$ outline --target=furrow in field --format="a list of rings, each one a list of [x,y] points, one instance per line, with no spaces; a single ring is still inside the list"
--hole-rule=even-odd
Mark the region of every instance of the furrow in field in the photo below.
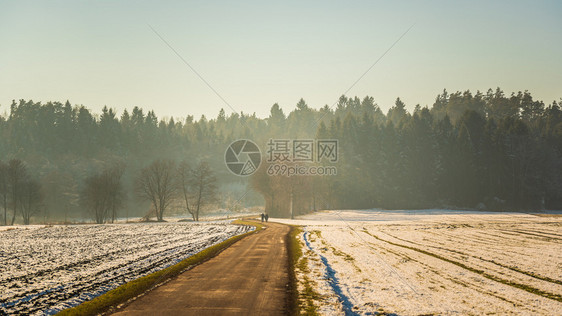
[[[430,232],[436,240],[443,240],[442,236],[447,236],[449,243],[443,243],[443,245],[457,244],[462,245],[466,248],[479,249],[485,250],[493,253],[501,255],[505,254],[505,242],[506,238],[505,237],[493,239],[486,243],[472,239],[470,238],[469,234],[464,235],[460,235],[448,233],[442,232],[444,233]],[[512,257],[515,254],[521,256],[527,256],[528,254],[519,251],[511,247],[509,251]],[[510,244],[516,244],[513,240]]]
[[[37,299],[41,296],[49,297],[56,296],[57,298],[67,300],[83,293],[95,292],[113,284],[121,284],[126,282],[131,279],[129,275],[142,275],[154,270],[159,267],[161,268],[168,263],[173,262],[174,257],[184,257],[189,254],[202,247],[202,243],[196,243],[189,246],[180,245],[142,256],[129,261],[100,270],[91,275],[74,280],[76,283],[65,284],[64,282],[55,285],[38,293],[36,290],[20,293],[6,299],[15,304],[33,299]],[[78,270],[86,270],[102,263],[100,259],[99,261],[91,261],[84,265],[74,267]],[[214,236],[209,238],[209,243],[213,244],[221,238]],[[10,302],[5,307],[11,307]],[[62,271],[62,273],[68,273],[68,271]],[[52,279],[55,275],[49,275]],[[28,310],[33,313],[36,310]],[[37,310],[42,310],[38,307]]]
[[[562,285],[562,281],[545,276],[539,275],[533,272],[523,270],[519,268],[503,264],[492,259],[487,259],[480,256],[476,256],[472,255],[456,250],[451,249],[441,246],[436,246],[428,244],[424,244],[400,238],[389,233],[383,232],[387,235],[398,240],[419,246],[424,247],[428,247],[439,250],[444,251],[452,255],[454,259],[460,260],[464,260],[465,258],[470,257],[477,260],[481,260],[485,262],[490,263],[497,266],[537,279],[555,284]],[[497,253],[497,252],[493,254],[497,257]],[[482,265],[483,269],[487,266]]]
[[[24,231],[14,239],[16,246],[36,256],[24,254],[22,262],[9,262],[8,271],[15,265],[27,264],[26,270],[35,271],[26,275],[9,275],[0,282],[0,313],[21,314],[53,314],[61,309],[76,305],[134,279],[174,264],[211,245],[219,242],[233,235],[247,231],[247,227],[230,225],[194,224],[163,224],[157,225],[145,224],[141,225],[118,225],[114,227],[100,226],[84,226],[67,228],[55,228],[41,232],[36,232],[31,239]],[[49,256],[63,256],[56,262],[62,262],[61,267],[55,267],[48,270],[35,267],[43,265],[44,259],[38,257],[33,261],[38,254],[33,248],[27,249],[22,245],[33,240],[47,244],[51,243]],[[87,259],[75,260],[74,255],[65,255],[65,250],[80,251],[81,247]],[[19,249],[13,245],[0,244],[0,249]],[[39,244],[35,249],[40,249],[45,246]]]
[[[519,236],[524,235],[528,236],[524,238],[528,239],[550,242],[554,242],[559,243],[562,239],[562,238],[548,237],[538,234],[521,231],[515,230],[502,230],[503,233],[506,234],[513,236]]]
[[[436,265],[433,261],[442,259],[432,256],[423,256],[411,257],[412,248],[398,246],[378,238],[374,237],[377,243],[370,243],[374,246],[400,258],[406,258],[399,261],[403,264],[415,264],[415,266],[422,267],[426,271],[419,274],[421,278],[418,283],[427,283],[434,284],[434,286],[427,286],[424,290],[438,291],[433,293],[434,299],[441,300],[442,296],[438,294],[439,290],[448,292],[456,288],[450,283],[478,292],[471,294],[462,291],[462,296],[468,296],[474,298],[477,293],[482,295],[489,296],[507,303],[520,309],[527,310],[533,313],[543,313],[548,314],[549,310],[533,300],[524,297],[502,294],[501,288],[498,290],[494,285],[483,283],[482,280],[486,280],[484,276],[479,280],[458,271],[458,269],[465,269],[454,264],[455,269],[447,268],[441,265]],[[499,303],[493,303],[492,298],[482,298],[482,300],[499,309]],[[390,249],[384,244],[397,247],[396,251]],[[509,310],[495,310],[495,312],[503,313]],[[402,267],[403,270],[408,270],[408,267]],[[371,233],[365,233],[369,236],[373,237]],[[474,311],[477,315],[479,312]],[[410,250],[410,254],[406,252]],[[395,267],[400,269],[400,266]],[[414,251],[414,254],[418,252]]]
[[[459,267],[442,270],[443,276],[434,264],[421,261],[424,260],[430,262],[438,259],[421,255],[414,259],[408,249],[396,247],[396,251],[389,247],[395,247],[382,242],[373,243],[355,243],[334,244],[332,239],[330,242],[318,242],[323,246],[327,244],[346,249],[354,248],[353,253],[371,253],[371,257],[377,256],[386,262],[375,265],[377,269],[387,271],[382,279],[364,279],[359,282],[351,282],[347,280],[354,267],[349,260],[338,260],[333,262],[334,269],[341,271],[342,287],[346,293],[351,293],[352,301],[357,304],[354,309],[365,312],[373,311],[370,307],[382,308],[387,313],[397,312],[401,315],[405,311],[399,307],[404,304],[413,305],[413,309],[425,313],[437,313],[444,306],[451,305],[447,310],[452,313],[463,309],[457,303],[443,298],[439,293],[445,294],[458,287],[458,283],[466,284],[474,292],[469,296],[482,295],[481,299],[489,303],[497,312],[508,311],[497,302],[493,303],[495,298],[511,305],[523,305],[525,301],[505,297],[501,294],[485,288],[478,282],[473,282],[470,278],[457,279]],[[373,262],[365,266],[364,257],[357,257],[353,262],[368,274],[372,274]],[[535,305],[521,309],[536,312],[548,312]],[[383,292],[379,292],[382,284],[388,284],[388,288],[382,287]],[[378,293],[384,294],[385,298],[378,298]],[[422,288],[413,284],[426,284]],[[375,275],[381,275],[379,270]],[[414,275],[411,271],[417,271]]]
[[[432,277],[424,273],[425,277],[428,281],[430,283],[437,285],[446,291],[453,287],[448,284],[447,281],[471,290],[483,295],[490,296],[518,307],[519,308],[535,313],[539,312],[548,313],[548,310],[535,305],[536,309],[531,309],[525,301],[514,299],[510,299],[498,294],[497,291],[486,290],[480,283],[472,281],[470,278],[460,278],[446,269],[438,270],[430,264],[421,261],[403,254],[397,254],[403,256],[414,262],[420,266],[436,275],[440,279],[432,280]],[[387,251],[392,252],[388,248]]]
[[[528,292],[537,295],[545,297],[562,303],[562,295],[548,291],[545,291],[528,285],[513,281],[505,279],[482,270],[471,267],[461,262],[447,258],[442,256],[422,249],[393,242],[383,239],[375,235],[368,232],[369,231],[363,231],[366,233],[376,239],[389,244],[400,247],[412,250],[426,255],[431,256],[446,262],[451,263],[471,272],[478,274],[490,280],[514,287]]]

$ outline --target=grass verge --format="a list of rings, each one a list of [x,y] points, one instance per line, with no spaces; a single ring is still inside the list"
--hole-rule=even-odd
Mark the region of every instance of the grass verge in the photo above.
[[[287,306],[288,304],[288,311],[290,315],[298,315],[300,311],[299,312],[298,295],[298,290],[296,274],[295,270],[297,265],[298,261],[302,255],[301,245],[298,239],[298,235],[300,234],[301,230],[298,226],[290,226],[291,228],[286,241],[288,253],[289,265],[289,292]]]
[[[307,257],[303,256],[302,244],[299,237],[303,230],[298,226],[291,226],[291,230],[288,236],[289,267],[290,283],[291,281],[290,294],[291,307],[290,314],[293,315],[318,315],[317,308],[315,301],[319,300],[320,296],[314,289],[312,282],[307,275],[310,272],[308,268],[308,261]],[[299,292],[298,287],[298,281],[296,275],[297,268],[303,275],[303,288],[302,292]]]
[[[112,308],[129,300],[153,288],[170,278],[174,277],[192,267],[212,258],[236,242],[247,236],[263,229],[263,225],[253,221],[235,220],[232,224],[243,225],[248,225],[256,227],[255,230],[240,235],[234,236],[220,243],[205,249],[174,265],[124,284],[97,297],[90,301],[87,301],[75,307],[61,311],[56,315],[97,315],[108,311]]]

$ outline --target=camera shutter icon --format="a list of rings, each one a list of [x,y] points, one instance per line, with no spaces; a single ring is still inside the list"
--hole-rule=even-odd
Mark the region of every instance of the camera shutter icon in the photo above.
[[[225,153],[225,162],[229,170],[236,175],[243,176],[248,176],[254,173],[258,169],[261,162],[261,152],[258,146],[252,140],[241,139],[243,140],[236,140],[229,145]]]

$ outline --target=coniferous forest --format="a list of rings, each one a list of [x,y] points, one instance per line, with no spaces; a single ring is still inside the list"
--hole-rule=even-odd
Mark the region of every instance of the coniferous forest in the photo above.
[[[65,102],[36,102],[28,99],[12,103],[0,119],[0,150],[3,167],[0,195],[2,213],[25,223],[58,221],[93,217],[81,203],[84,190],[94,175],[119,165],[121,202],[114,205],[114,217],[145,216],[150,210],[149,203],[138,198],[135,192],[135,180],[140,172],[155,161],[166,160],[195,166],[201,162],[207,162],[216,180],[217,198],[209,207],[224,208],[265,205],[265,210],[274,216],[290,216],[290,208],[297,215],[320,209],[411,208],[465,208],[502,211],[513,210],[562,209],[562,100],[547,103],[534,99],[529,92],[505,93],[498,88],[485,92],[442,92],[429,107],[408,107],[398,98],[389,111],[383,111],[372,97],[341,97],[334,107],[309,105],[302,98],[291,112],[285,113],[277,103],[271,106],[269,117],[260,118],[253,114],[219,112],[216,118],[159,118],[154,111],[136,107],[118,113],[110,107],[104,107],[101,113],[94,113],[86,107]],[[251,139],[264,149],[268,139],[338,139],[340,148],[336,175],[296,177],[266,175],[267,163],[263,163],[258,171],[250,177],[240,177],[230,173],[224,163],[225,148],[236,139]],[[23,169],[28,176],[22,184],[10,183],[8,173]],[[23,193],[13,204],[14,194],[9,194],[16,184]],[[171,205],[169,213],[182,213],[182,208]]]

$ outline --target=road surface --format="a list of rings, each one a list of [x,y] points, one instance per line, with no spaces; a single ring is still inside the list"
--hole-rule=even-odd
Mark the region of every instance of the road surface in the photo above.
[[[246,237],[232,245],[215,257],[181,274],[165,284],[147,293],[120,310],[116,311],[115,315],[285,315],[289,313],[288,302],[288,286],[289,282],[288,269],[288,257],[286,243],[286,237],[290,229],[289,226],[273,223],[267,223],[267,228],[259,232]]]

